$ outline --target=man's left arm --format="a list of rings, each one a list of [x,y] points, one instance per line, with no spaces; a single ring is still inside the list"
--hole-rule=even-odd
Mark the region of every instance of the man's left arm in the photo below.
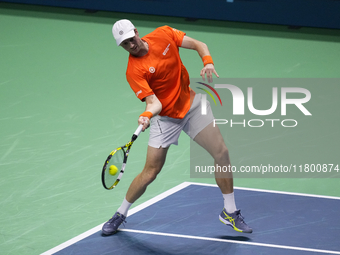
[[[203,61],[204,65],[203,69],[201,70],[200,74],[203,80],[205,80],[205,75],[207,75],[208,81],[210,84],[212,81],[212,76],[213,72],[218,78],[219,76],[216,71],[208,48],[206,44],[202,42],[187,36],[184,36],[181,47],[183,48],[196,50]]]

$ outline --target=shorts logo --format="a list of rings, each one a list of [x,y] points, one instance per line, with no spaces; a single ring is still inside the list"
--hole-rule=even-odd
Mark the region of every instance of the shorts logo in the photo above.
[[[149,70],[150,73],[155,73],[155,68],[154,67],[150,67]]]

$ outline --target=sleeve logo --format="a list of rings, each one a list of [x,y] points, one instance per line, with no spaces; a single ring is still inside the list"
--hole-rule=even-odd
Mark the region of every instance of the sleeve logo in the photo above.
[[[142,90],[139,90],[136,94],[137,97],[140,96],[138,95],[142,93]]]

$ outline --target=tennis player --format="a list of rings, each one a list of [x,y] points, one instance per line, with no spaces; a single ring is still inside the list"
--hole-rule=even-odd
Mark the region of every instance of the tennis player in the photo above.
[[[196,142],[211,154],[216,164],[223,166],[230,166],[229,153],[218,127],[213,126],[213,115],[209,105],[207,107],[207,115],[201,115],[201,94],[196,94],[189,86],[189,75],[181,60],[178,47],[196,50],[201,58],[204,66],[200,73],[204,81],[207,75],[208,82],[212,82],[213,74],[219,77],[215,69],[212,58],[206,44],[189,37],[183,32],[168,26],[159,27],[149,34],[141,38],[137,30],[130,21],[125,19],[117,21],[113,26],[112,31],[117,44],[130,53],[126,75],[127,80],[135,94],[141,101],[146,103],[145,111],[139,116],[138,123],[143,125],[143,131],[150,126],[150,132],[145,166],[132,182],[121,205],[111,219],[103,225],[102,230],[103,235],[110,235],[116,233],[121,223],[125,221],[129,208],[145,191],[148,185],[153,182],[161,170],[165,162],[168,149],[172,144],[177,145],[179,136],[182,130],[186,133]],[[240,212],[236,207],[233,189],[233,180],[232,173],[225,173],[215,174],[216,182],[220,189],[224,200],[224,207],[219,217],[220,221],[239,232],[251,233],[252,229],[245,223]]]

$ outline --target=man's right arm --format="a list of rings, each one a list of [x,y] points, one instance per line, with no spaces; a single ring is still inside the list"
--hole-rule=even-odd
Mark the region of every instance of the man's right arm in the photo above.
[[[146,106],[145,112],[149,112],[154,116],[158,115],[161,111],[162,109],[162,105],[158,98],[154,94],[149,96],[148,96],[145,98]],[[140,116],[138,120],[138,124],[143,124],[143,132],[150,124],[150,118],[144,116]]]

